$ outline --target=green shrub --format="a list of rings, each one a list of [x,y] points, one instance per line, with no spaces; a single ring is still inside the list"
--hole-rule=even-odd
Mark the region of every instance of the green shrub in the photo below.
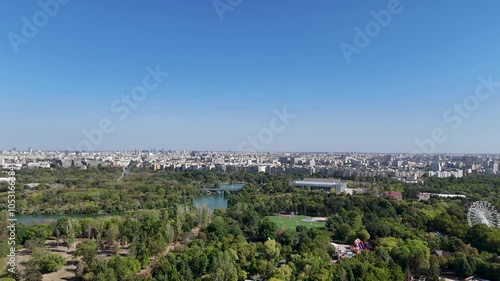
[[[43,273],[49,273],[54,272],[58,270],[64,266],[66,262],[64,258],[58,255],[54,254],[48,254],[43,256],[42,256],[39,261],[40,268]]]

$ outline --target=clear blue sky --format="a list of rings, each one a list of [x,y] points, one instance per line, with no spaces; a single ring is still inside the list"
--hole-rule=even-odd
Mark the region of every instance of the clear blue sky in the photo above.
[[[500,153],[500,88],[484,101],[455,129],[442,117],[445,112],[474,94],[480,76],[492,75],[494,81],[500,81],[500,2],[495,0],[475,1],[401,0],[402,12],[393,15],[389,24],[363,48],[347,62],[339,46],[343,42],[354,45],[355,27],[364,28],[373,18],[369,11],[386,9],[390,1],[298,0],[244,0],[220,19],[211,0],[81,1],[74,0],[59,6],[59,10],[27,43],[18,45],[19,52],[15,53],[8,35],[12,32],[21,37],[24,17],[31,21],[36,13],[42,10],[37,1],[0,1],[0,92],[2,128],[0,138],[0,148],[64,149],[76,146],[84,137],[81,131],[95,129],[103,118],[109,118],[115,127],[94,149],[99,150],[163,148],[177,150],[236,150],[243,141],[268,127],[275,108],[285,108],[296,117],[264,147],[264,151],[331,151],[410,152],[416,149],[415,140],[429,138],[434,128],[442,128],[449,139],[436,146],[435,152]],[[122,120],[110,105],[140,83],[146,74],[145,66],[157,66],[171,74]]]

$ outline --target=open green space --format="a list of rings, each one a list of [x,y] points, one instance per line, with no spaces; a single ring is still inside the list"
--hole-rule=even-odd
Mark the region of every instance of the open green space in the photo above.
[[[313,222],[303,221],[303,219],[309,217],[307,216],[295,216],[291,217],[277,216],[268,216],[269,219],[274,222],[281,228],[291,229],[295,229],[299,225],[306,227],[324,227],[326,223],[322,222]]]

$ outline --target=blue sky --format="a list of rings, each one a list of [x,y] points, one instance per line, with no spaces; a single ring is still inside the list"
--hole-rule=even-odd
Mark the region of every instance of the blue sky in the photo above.
[[[273,109],[285,109],[296,117],[264,145],[263,151],[328,151],[411,152],[417,149],[415,141],[430,138],[434,129],[442,128],[448,139],[436,145],[434,152],[500,153],[498,124],[500,100],[500,87],[474,109],[455,130],[452,123],[443,119],[443,114],[472,95],[479,84],[478,77],[491,75],[494,81],[500,81],[500,19],[497,14],[500,9],[500,2],[494,0],[476,1],[460,1],[400,0],[400,13],[392,14],[390,22],[348,62],[339,46],[343,42],[355,46],[355,27],[362,29],[374,19],[371,11],[387,10],[391,1],[291,0],[245,0],[219,17],[212,1],[189,0],[145,1],[73,1],[58,5],[59,9],[34,36],[18,46],[18,54],[14,50],[8,34],[22,36],[23,16],[32,22],[35,14],[43,10],[37,1],[0,1],[0,83],[2,131],[0,141],[0,148],[37,149],[47,150],[73,148],[86,138],[81,131],[99,128],[99,122],[106,117],[113,122],[114,132],[103,134],[102,141],[92,147],[96,150],[107,150],[163,148],[177,150],[237,150],[241,143],[265,130],[274,116]],[[146,66],[157,67],[169,74],[123,121],[111,108],[112,102],[128,94],[147,75]]]

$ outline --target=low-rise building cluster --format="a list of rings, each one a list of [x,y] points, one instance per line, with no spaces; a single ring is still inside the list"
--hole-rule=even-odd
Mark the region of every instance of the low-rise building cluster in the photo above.
[[[0,154],[0,166],[12,165],[18,169],[48,168],[53,167],[73,167],[85,169],[89,167],[127,167],[132,161],[138,165],[156,170],[192,170],[246,172],[261,172],[273,174],[288,174],[321,175],[326,177],[347,178],[372,177],[388,177],[410,183],[419,183],[423,177],[454,177],[458,178],[475,174],[499,174],[500,155],[452,155],[436,154],[432,155],[414,154],[353,153],[277,153],[270,152],[260,153],[238,152],[186,151],[177,151],[151,150],[87,152],[51,151],[30,151],[3,150]]]

